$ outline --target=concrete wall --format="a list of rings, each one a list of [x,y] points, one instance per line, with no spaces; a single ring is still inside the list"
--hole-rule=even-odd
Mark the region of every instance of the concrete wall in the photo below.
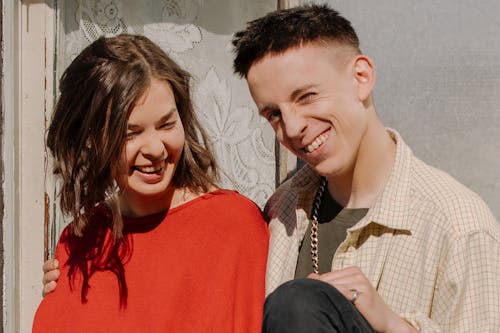
[[[500,221],[500,61],[500,2],[496,0],[475,1],[471,0],[379,0],[375,1],[357,0],[331,0],[326,2],[351,21],[360,38],[362,51],[373,59],[377,70],[377,82],[374,95],[376,108],[385,124],[398,130],[417,156],[432,165],[444,170],[481,195],[488,204],[496,217]],[[313,1],[320,4],[325,1]]]

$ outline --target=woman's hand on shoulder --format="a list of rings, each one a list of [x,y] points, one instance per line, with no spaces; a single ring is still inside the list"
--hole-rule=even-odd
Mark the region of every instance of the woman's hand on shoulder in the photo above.
[[[44,297],[48,294],[55,290],[57,284],[57,280],[60,275],[60,270],[58,269],[59,265],[59,261],[56,259],[49,259],[43,263],[43,286],[42,294]]]

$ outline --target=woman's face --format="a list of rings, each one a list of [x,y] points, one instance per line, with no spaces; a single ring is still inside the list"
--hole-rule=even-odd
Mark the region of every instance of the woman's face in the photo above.
[[[167,82],[153,79],[150,86],[138,100],[129,117],[127,125],[127,138],[121,158],[122,163],[116,168],[115,177],[121,190],[120,201],[125,214],[142,215],[168,208],[169,200],[174,190],[172,182],[175,171],[181,157],[185,140],[184,129],[176,105],[174,96],[171,87]],[[147,207],[151,207],[153,211],[143,211]]]

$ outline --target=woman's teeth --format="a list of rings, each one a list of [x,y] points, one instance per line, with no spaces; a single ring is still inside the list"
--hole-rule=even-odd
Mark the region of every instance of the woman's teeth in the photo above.
[[[158,173],[162,171],[163,167],[163,165],[157,165],[159,166],[154,166],[140,167],[136,166],[135,169],[143,173]]]

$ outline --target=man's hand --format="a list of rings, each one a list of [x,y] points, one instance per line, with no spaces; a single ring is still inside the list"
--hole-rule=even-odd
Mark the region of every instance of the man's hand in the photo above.
[[[349,300],[352,300],[355,294],[353,290],[358,290],[358,296],[353,303],[359,311],[370,324],[376,332],[418,332],[387,306],[370,282],[358,267],[349,267],[344,269],[339,270],[319,275],[310,273],[309,278],[320,280],[333,286]]]
[[[43,291],[42,293],[44,297],[55,289],[57,285],[57,279],[59,278],[60,272],[58,268],[59,263],[57,259],[50,259],[43,263],[43,273],[44,271],[43,280]]]

